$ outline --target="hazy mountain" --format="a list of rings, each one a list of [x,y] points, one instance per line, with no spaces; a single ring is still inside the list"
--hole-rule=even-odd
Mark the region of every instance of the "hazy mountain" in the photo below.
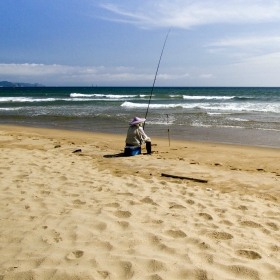
[[[0,83],[0,87],[45,87],[44,85],[37,83],[33,84],[29,83],[16,83],[5,81],[1,81]]]

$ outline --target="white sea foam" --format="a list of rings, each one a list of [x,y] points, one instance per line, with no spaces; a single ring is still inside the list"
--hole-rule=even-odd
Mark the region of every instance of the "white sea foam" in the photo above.
[[[95,99],[89,98],[69,98],[67,99],[59,99],[57,100],[61,100],[69,102],[77,102],[94,101],[113,102],[117,100],[118,101],[125,101],[126,99],[127,98],[117,99],[113,99],[97,98],[93,98]]]
[[[60,99],[58,100],[73,102],[77,102],[77,101],[79,102],[90,101],[94,100],[91,98],[80,98],[78,97],[76,98]],[[100,98],[98,99],[94,99],[95,102],[96,101],[103,101],[105,100]]]
[[[259,103],[261,104],[244,102],[242,103],[208,103],[181,103],[159,104],[150,104],[150,108],[160,109],[177,108],[189,109],[198,110],[203,110],[210,114],[230,114],[233,112],[266,112],[275,113],[280,114],[280,108],[279,103]],[[127,101],[121,104],[122,107],[133,108],[146,108],[148,105],[145,103],[141,103],[127,102]]]
[[[165,125],[166,126],[174,124],[172,123],[174,122],[169,121],[167,124],[166,120],[161,120],[163,121],[158,120],[156,121],[151,121],[150,124],[157,125]]]
[[[136,95],[106,95],[106,98],[118,99],[129,98],[134,98],[138,96]]]
[[[220,115],[231,115],[232,113],[218,112],[207,112],[207,114],[211,116]]]
[[[125,103],[121,104],[121,107],[134,108],[147,108],[148,104],[144,103],[139,103],[127,102],[123,102]],[[150,104],[149,107],[152,108],[160,109],[163,108],[172,108],[181,107],[184,105],[182,104]]]
[[[240,122],[248,122],[249,120],[248,119],[238,118],[230,117],[232,118],[228,118],[228,120]]]
[[[165,126],[172,125],[174,122],[175,124],[176,118],[174,116],[170,115],[169,114],[167,118],[167,114],[164,115],[160,117],[157,117],[157,118],[150,121],[151,124],[158,125],[167,125]]]
[[[259,128],[254,128],[258,130],[269,131],[273,131],[280,132],[280,129],[273,129]]]
[[[13,102],[52,102],[57,100],[61,100],[62,99],[50,98],[39,98],[23,97],[0,97],[0,103]]]
[[[195,96],[183,95],[183,99],[194,100],[226,100],[233,99],[236,97],[234,96]]]
[[[168,95],[172,98],[183,97],[181,95]]]
[[[87,94],[75,93],[71,93],[70,96],[72,98],[77,98],[86,97],[84,98],[95,97],[102,98],[115,99],[132,98],[134,98],[138,96],[136,95],[122,95],[106,94]]]
[[[223,114],[233,112],[251,112],[280,113],[280,108],[279,103],[254,103],[245,102],[241,103],[201,103],[193,104],[193,106],[207,111],[211,110],[216,111],[220,111],[218,112],[213,112],[216,114],[220,113],[219,112]]]
[[[70,96],[71,98],[84,97],[104,97],[107,95],[103,94],[87,94],[75,93],[71,93]]]
[[[22,107],[17,107],[15,108],[0,108],[0,111],[14,111],[22,109],[20,108]]]
[[[0,103],[16,102],[21,103],[43,102],[49,102],[62,101],[71,102],[76,101],[74,102],[81,101],[92,101],[93,99],[91,98],[85,98],[77,96],[76,98],[42,98],[24,97],[0,97]],[[104,101],[104,99],[100,98],[98,99],[94,99],[96,101]],[[114,101],[115,99],[112,100],[106,99],[106,101]]]
[[[197,127],[211,127],[211,125],[207,125],[202,123],[202,122],[197,121],[193,121],[191,125]]]

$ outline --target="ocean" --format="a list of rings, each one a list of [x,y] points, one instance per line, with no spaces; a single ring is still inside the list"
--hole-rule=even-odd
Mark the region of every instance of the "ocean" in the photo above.
[[[176,139],[225,143],[244,145],[263,146],[280,148],[280,88],[214,87],[155,87],[151,98],[151,87],[55,87],[9,88],[1,87],[0,92],[0,123],[4,124],[76,130],[123,134],[125,135],[130,121],[136,116],[143,118],[147,115],[145,130],[150,137],[160,137]]]

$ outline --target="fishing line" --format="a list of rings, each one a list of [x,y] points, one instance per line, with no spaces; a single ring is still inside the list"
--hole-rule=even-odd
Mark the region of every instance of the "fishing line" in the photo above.
[[[166,36],[163,47],[161,53],[157,68],[153,83],[152,89],[151,91],[149,100],[147,109],[145,117],[146,120],[149,109],[150,104],[153,93],[154,87],[156,81],[157,75],[159,68],[161,60],[165,46],[168,36],[170,32],[171,27],[170,27]],[[144,129],[145,123],[144,121],[143,125],[143,129]]]

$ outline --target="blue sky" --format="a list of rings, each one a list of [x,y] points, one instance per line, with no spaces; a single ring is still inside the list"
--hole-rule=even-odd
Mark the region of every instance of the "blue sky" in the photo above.
[[[0,81],[41,83],[47,86],[89,86],[93,85],[104,86],[152,86],[163,43],[170,27],[170,31],[164,51],[155,86],[280,86],[280,1],[264,0],[171,0],[140,0],[6,0],[0,2]]]

